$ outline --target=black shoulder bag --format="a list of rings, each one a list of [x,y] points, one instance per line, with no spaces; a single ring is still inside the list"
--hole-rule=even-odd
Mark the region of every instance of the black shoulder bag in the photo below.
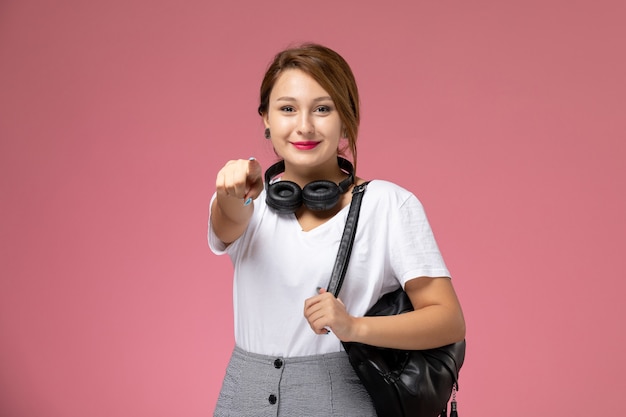
[[[465,340],[445,346],[426,350],[403,350],[377,347],[355,342],[342,342],[351,364],[370,396],[379,417],[445,417],[447,413],[447,404],[452,395],[452,400],[450,417],[457,417],[455,393],[458,387],[458,373],[464,361],[465,351]],[[327,290],[338,297],[346,272],[356,232],[361,201],[368,183],[354,186],[352,200],[334,268]],[[366,316],[379,316],[399,314],[414,310],[410,300],[401,287],[395,291],[384,295],[366,314]]]

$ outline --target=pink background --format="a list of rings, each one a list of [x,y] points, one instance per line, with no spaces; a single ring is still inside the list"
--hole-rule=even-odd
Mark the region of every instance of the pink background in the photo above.
[[[217,170],[228,159],[255,156],[266,166],[273,160],[256,113],[258,84],[271,55],[292,42],[311,40],[324,43],[342,53],[353,67],[362,92],[363,112],[359,167],[361,177],[393,180],[415,192],[425,205],[462,302],[468,323],[468,358],[461,374],[459,406],[461,416],[609,415],[619,411],[617,400],[623,396],[626,241],[626,58],[626,4],[622,1],[464,1],[318,2],[126,0],[56,2],[0,0],[0,266],[0,417],[142,417],[211,415],[232,344],[231,267],[228,258],[211,255],[206,242],[207,207]]]

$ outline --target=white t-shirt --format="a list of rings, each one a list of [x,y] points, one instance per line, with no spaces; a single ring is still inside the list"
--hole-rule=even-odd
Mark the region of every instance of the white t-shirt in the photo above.
[[[254,201],[254,212],[246,230],[240,238],[227,247],[215,235],[209,223],[209,246],[215,254],[229,254],[234,265],[234,294],[235,344],[247,351],[260,354],[288,357],[303,356],[336,352],[342,350],[341,342],[332,334],[318,335],[313,332],[303,314],[305,300],[315,295],[317,287],[327,287],[337,253],[349,207],[345,207],[336,215],[325,223],[308,232],[303,232],[294,214],[278,214],[265,204],[265,192]],[[414,277],[450,277],[421,204],[412,193],[388,181],[376,180],[370,182],[364,195],[352,255],[339,297],[345,304],[348,312],[354,316],[363,316],[382,294],[392,291]]]

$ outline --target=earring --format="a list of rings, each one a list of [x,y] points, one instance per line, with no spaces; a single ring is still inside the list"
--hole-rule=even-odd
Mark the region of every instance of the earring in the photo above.
[[[266,128],[264,132],[264,136],[266,139],[270,139],[271,138],[270,129],[268,128]]]

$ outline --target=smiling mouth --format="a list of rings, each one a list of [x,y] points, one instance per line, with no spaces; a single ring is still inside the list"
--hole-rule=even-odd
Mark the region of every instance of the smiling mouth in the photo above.
[[[314,148],[321,142],[309,141],[299,141],[301,142],[296,142],[292,143],[294,147],[295,147],[300,150],[309,150]]]

